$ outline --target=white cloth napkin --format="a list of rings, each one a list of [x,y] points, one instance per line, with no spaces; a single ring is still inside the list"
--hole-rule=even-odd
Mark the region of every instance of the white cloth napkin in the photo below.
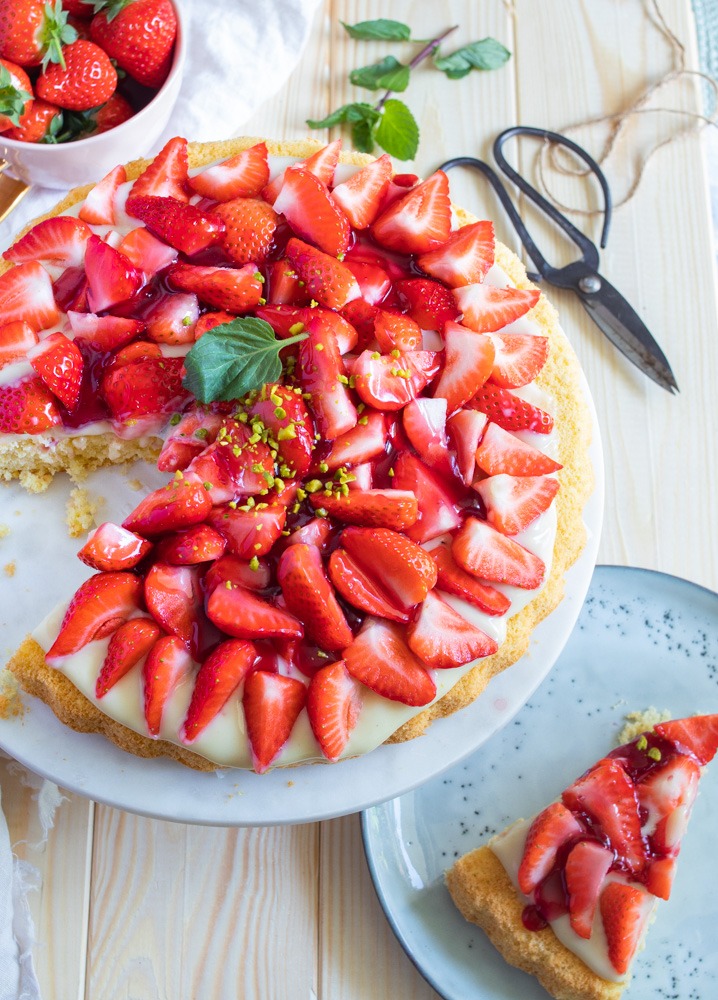
[[[297,63],[307,41],[319,0],[174,0],[182,10],[188,38],[187,57],[181,90],[167,128],[151,153],[158,151],[169,138],[177,134],[196,141],[210,141],[231,137],[254,112],[283,85]],[[0,249],[6,249],[16,233],[33,218],[51,209],[62,198],[62,191],[34,187],[0,227]],[[129,149],[127,159],[135,158]]]
[[[179,134],[193,140],[208,141],[232,137],[252,114],[281,87],[299,60],[310,31],[319,0],[177,0],[185,16],[189,41],[182,88],[167,129],[152,152],[156,152],[171,136]],[[32,963],[33,927],[25,891],[37,886],[38,872],[31,866],[13,857],[7,826],[0,801],[0,1000],[39,1000],[40,994]],[[0,248],[7,248],[14,236],[29,220],[47,211],[62,198],[62,192],[34,187],[0,227]],[[38,805],[42,827],[49,826],[60,796],[56,786],[37,778]],[[62,900],[56,900],[53,904],[62,907]]]

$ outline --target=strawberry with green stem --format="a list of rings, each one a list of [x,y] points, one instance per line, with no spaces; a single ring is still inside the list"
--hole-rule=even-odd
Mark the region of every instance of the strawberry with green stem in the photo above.
[[[49,63],[58,63],[64,68],[63,47],[72,43],[77,39],[77,32],[67,21],[67,14],[59,0],[55,0],[54,5],[43,0],[0,0],[0,56],[22,66],[42,66],[43,72]]]

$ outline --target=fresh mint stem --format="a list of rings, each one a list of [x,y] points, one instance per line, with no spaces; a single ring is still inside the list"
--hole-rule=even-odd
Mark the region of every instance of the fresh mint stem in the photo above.
[[[408,65],[410,70],[414,69],[424,60],[433,54],[445,38],[458,29],[459,25],[454,25],[438,36],[429,41],[425,46],[411,61]],[[380,111],[393,92],[388,89],[376,104],[375,109]]]

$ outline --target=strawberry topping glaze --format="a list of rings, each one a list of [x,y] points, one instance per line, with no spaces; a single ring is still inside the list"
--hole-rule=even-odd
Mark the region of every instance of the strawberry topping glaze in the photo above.
[[[33,322],[43,335],[63,308],[70,318],[56,342],[74,348],[71,390],[48,379],[42,391],[57,398],[54,421],[69,429],[106,418],[121,435],[160,431],[167,437],[158,465],[175,477],[140,502],[114,534],[107,526],[93,537],[91,566],[115,566],[119,532],[135,536],[142,555],[130,572],[141,584],[137,613],[148,614],[162,633],[146,658],[162,668],[152,679],[142,665],[147,732],[160,735],[163,708],[176,685],[197,674],[191,712],[178,733],[179,741],[195,742],[221,709],[212,684],[242,704],[255,767],[265,771],[284,746],[263,727],[289,733],[306,700],[288,679],[307,687],[310,725],[327,760],[341,756],[361,707],[361,690],[416,707],[430,702],[437,689],[432,675],[492,654],[498,646],[469,617],[510,614],[511,600],[495,584],[533,591],[544,581],[544,562],[521,543],[524,533],[552,504],[560,465],[544,454],[553,422],[549,414],[510,390],[533,382],[548,358],[546,339],[527,334],[492,340],[495,331],[530,311],[539,294],[477,293],[494,262],[493,226],[486,222],[453,231],[445,174],[391,183],[384,159],[335,188],[336,143],[270,181],[266,145],[189,177],[184,139],[173,139],[132,186],[123,213],[115,206],[118,185],[107,183],[103,218],[131,218],[131,232],[96,232],[86,223],[42,230],[44,259],[68,262],[63,272],[42,286],[48,302]],[[281,374],[236,391],[198,388],[185,355],[244,334],[243,323],[258,324],[276,345]],[[21,255],[29,236],[5,255],[24,262],[0,277],[0,324],[16,318],[23,285],[11,277],[21,269],[43,269]],[[501,491],[501,515],[492,526],[479,488],[500,473],[504,480],[531,476],[547,488]],[[79,591],[73,602],[73,632],[93,637],[94,620]],[[236,682],[221,675],[233,658],[216,653],[231,641],[242,651]],[[102,696],[125,674],[104,665]],[[3,431],[34,431],[24,414]],[[537,448],[513,436],[521,430],[536,431]],[[438,563],[425,549],[440,542],[445,554]],[[256,673],[281,676],[279,682],[254,681]],[[461,324],[464,301],[472,322]]]

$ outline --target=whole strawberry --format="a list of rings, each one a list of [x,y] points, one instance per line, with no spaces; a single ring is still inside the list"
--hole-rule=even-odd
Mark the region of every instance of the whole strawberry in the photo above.
[[[19,125],[21,116],[25,114],[32,102],[32,88],[29,78],[22,68],[5,59],[0,58],[0,132]]]
[[[78,37],[75,29],[67,23],[67,14],[59,0],[55,0],[54,6],[44,0],[0,0],[0,56],[22,66],[34,66],[42,64],[44,69],[48,62],[62,62],[61,47],[72,42]]]
[[[41,100],[33,100],[19,120],[18,126],[7,129],[4,133],[4,137],[25,142],[52,142],[62,123],[62,112],[58,107]]]
[[[140,83],[148,87],[159,88],[167,77],[170,67],[177,28],[176,14],[170,0],[96,0],[94,6],[96,14],[91,23],[91,38],[106,51],[118,66]]]
[[[105,103],[113,94],[117,85],[117,73],[107,54],[93,42],[80,39],[62,49],[65,65],[51,64],[36,80],[36,93],[38,97],[65,109],[83,111]]]

